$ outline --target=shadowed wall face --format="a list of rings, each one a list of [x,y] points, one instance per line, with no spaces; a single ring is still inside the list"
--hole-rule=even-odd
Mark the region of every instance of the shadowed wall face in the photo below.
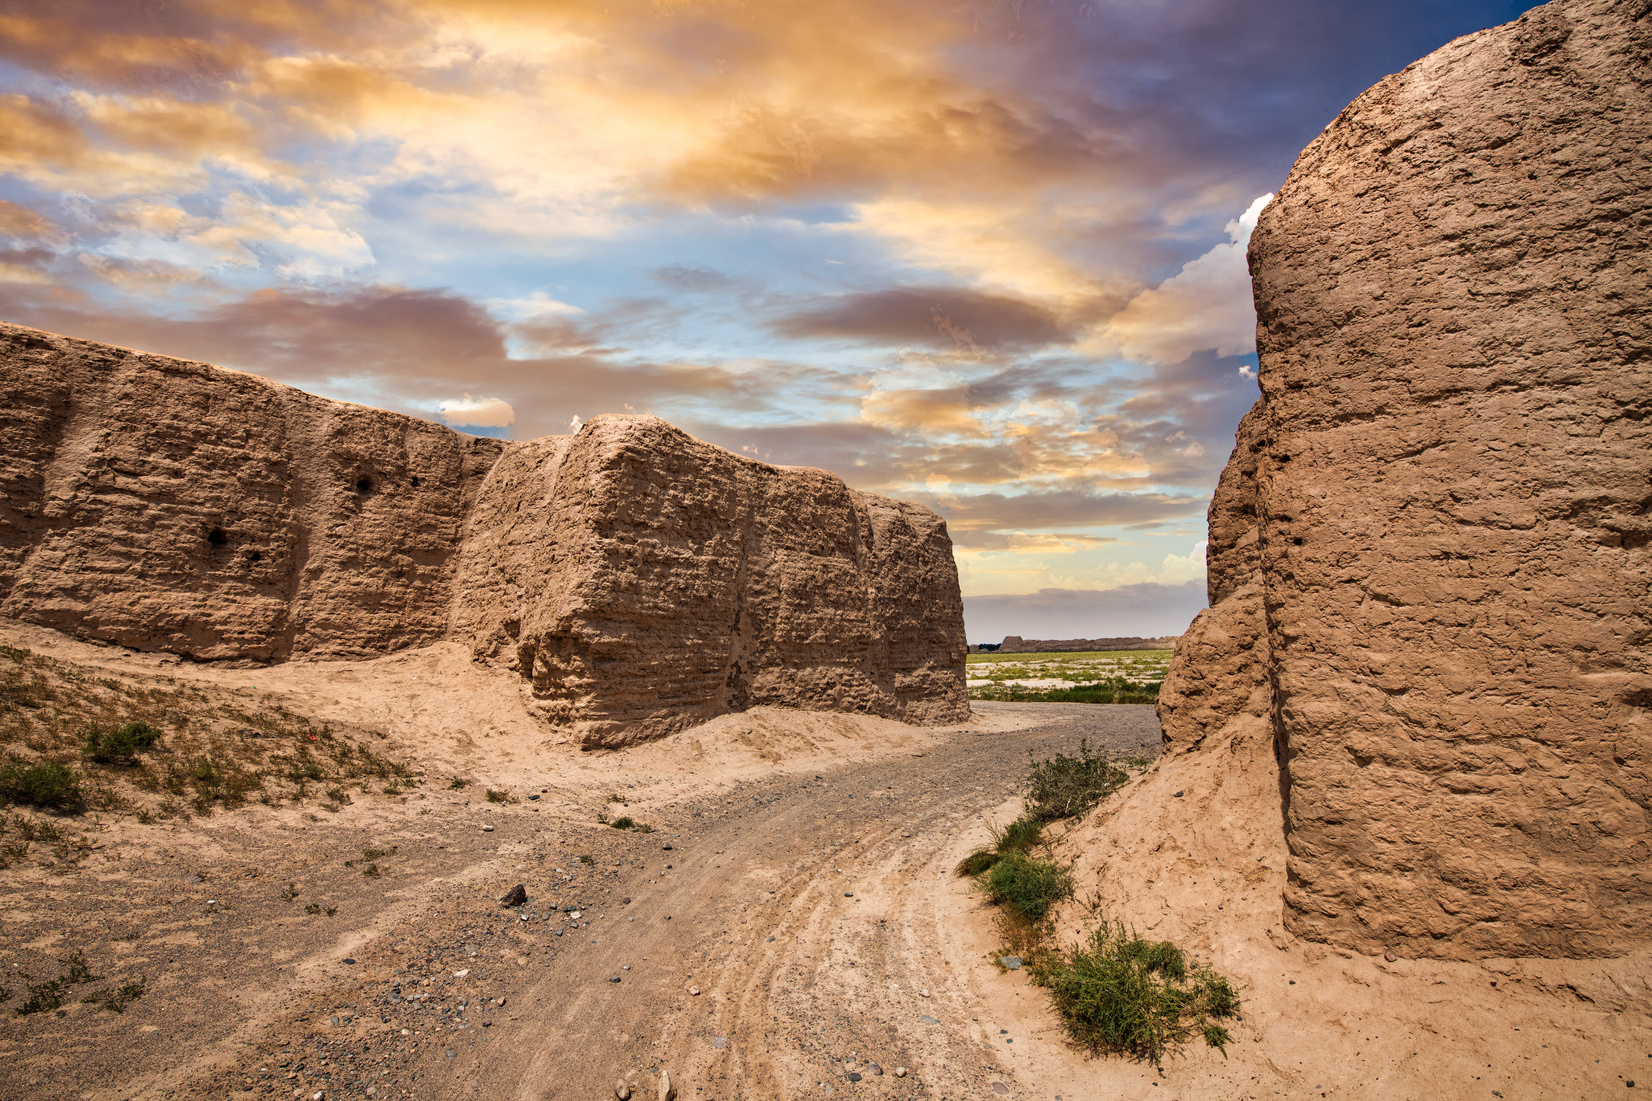
[[[253,376],[0,324],[0,378],[10,399],[0,414],[7,444],[0,458],[0,614],[140,649],[178,652],[201,660],[368,656],[454,637],[520,670],[534,708],[590,745],[616,745],[665,734],[716,714],[765,703],[939,722],[967,719],[961,596],[945,524],[928,509],[853,491],[819,470],[771,467],[697,441],[654,417],[596,417],[580,434],[520,444],[468,437],[425,421],[315,397]]]
[[[1172,743],[1204,737],[1250,705],[1244,679],[1262,683],[1282,763],[1290,861],[1286,924],[1297,934],[1361,949],[1458,956],[1617,954],[1645,941],[1652,916],[1652,710],[1652,421],[1652,23],[1638,5],[1599,0],[1538,8],[1517,22],[1455,42],[1365,93],[1305,152],[1251,239],[1263,397],[1246,421],[1211,512],[1211,608],[1190,633],[1237,678],[1218,686],[1188,667],[1201,646],[1179,650],[1164,709]]]

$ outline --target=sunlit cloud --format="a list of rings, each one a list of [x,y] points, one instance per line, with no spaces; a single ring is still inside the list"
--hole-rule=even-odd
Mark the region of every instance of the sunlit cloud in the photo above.
[[[1133,359],[1175,363],[1200,350],[1213,350],[1220,356],[1237,356],[1255,352],[1255,313],[1246,256],[1250,237],[1261,211],[1273,197],[1272,193],[1256,198],[1243,214],[1225,226],[1229,240],[1184,265],[1178,274],[1137,295],[1108,323],[1108,332],[1124,355]]]
[[[462,398],[440,402],[435,409],[444,422],[457,427],[471,427],[502,428],[511,425],[516,419],[515,411],[509,403],[497,398],[475,398],[466,393]]]

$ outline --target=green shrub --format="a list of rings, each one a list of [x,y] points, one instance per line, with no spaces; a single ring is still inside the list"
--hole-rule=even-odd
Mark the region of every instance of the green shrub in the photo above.
[[[1034,765],[1027,782],[1025,802],[1028,816],[1046,821],[1079,815],[1112,794],[1129,779],[1129,774],[1104,755],[1091,753],[1085,739],[1080,745],[1080,756],[1071,757],[1061,754]]]
[[[13,757],[0,767],[0,797],[9,802],[74,812],[83,809],[86,802],[85,795],[79,785],[79,777],[71,768],[59,762],[47,761],[29,765]]]
[[[1071,1039],[1095,1052],[1128,1055],[1158,1064],[1168,1046],[1183,1043],[1197,1030],[1207,1044],[1222,1051],[1232,1037],[1220,1022],[1237,1016],[1241,1002],[1231,982],[1205,965],[1190,965],[1183,950],[1168,942],[1150,941],[1124,929],[1122,923],[1106,922],[1092,933],[1087,945],[1076,945],[1064,951],[1043,950],[1034,955],[1030,968],[1034,982],[1048,989]]]
[[[28,985],[29,996],[15,1012],[19,1015],[25,1015],[56,1010],[62,1005],[64,993],[62,980],[54,979],[45,983]]]
[[[991,845],[973,851],[960,862],[954,871],[961,876],[977,876],[991,868],[1007,852],[1028,852],[1042,842],[1043,823],[1037,819],[1029,816],[1023,816],[1001,829],[993,827]]]
[[[1055,863],[1036,860],[1022,851],[1012,851],[1001,854],[981,876],[979,881],[983,890],[992,901],[1004,904],[1018,916],[1032,922],[1042,922],[1055,903],[1071,897],[1074,889],[1070,872]]]
[[[153,747],[162,734],[160,730],[142,721],[130,721],[113,730],[106,731],[94,724],[88,730],[85,749],[87,756],[100,763],[119,764],[134,764],[138,754]]]
[[[502,804],[507,802],[509,798],[509,793],[505,790],[491,789],[485,789],[486,800],[492,803],[498,803]]]
[[[957,866],[955,870],[958,876],[977,876],[991,868],[999,858],[999,854],[989,848],[979,848],[967,855]]]
[[[609,823],[612,828],[623,829],[630,829],[635,825],[634,821],[628,816],[622,816]]]

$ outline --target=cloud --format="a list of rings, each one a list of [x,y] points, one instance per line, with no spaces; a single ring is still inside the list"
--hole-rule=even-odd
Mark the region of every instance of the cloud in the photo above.
[[[905,286],[828,297],[774,320],[770,326],[773,332],[796,338],[842,339],[875,344],[915,344],[977,354],[1012,349],[1026,349],[1068,342],[1071,337],[1054,313],[1039,305],[1019,298],[958,288]]]
[[[1226,224],[1229,240],[1184,265],[1177,275],[1138,295],[1108,323],[1108,332],[1125,356],[1138,360],[1177,364],[1197,351],[1212,350],[1225,357],[1255,352],[1255,310],[1246,256],[1249,240],[1262,208],[1273,198],[1271,193],[1257,198],[1239,218]]]
[[[516,419],[515,411],[509,403],[497,398],[474,398],[467,393],[460,399],[450,399],[437,405],[437,413],[445,423],[457,427],[473,427],[502,428],[511,425]]]
[[[1047,588],[1031,594],[971,596],[964,597],[966,634],[972,643],[995,643],[1011,633],[1027,639],[1059,640],[1081,638],[1178,635],[1185,631],[1195,615],[1208,605],[1203,581],[1192,580],[1178,584],[1143,583],[1102,590]]]

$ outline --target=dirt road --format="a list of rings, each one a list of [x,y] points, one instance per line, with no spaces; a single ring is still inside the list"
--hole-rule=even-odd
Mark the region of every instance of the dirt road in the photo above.
[[[53,903],[7,913],[13,972],[35,981],[77,949],[107,984],[142,973],[149,987],[119,1015],[69,998],[56,1013],[12,1016],[0,1028],[0,1097],[228,1097],[611,1098],[618,1078],[652,1101],[660,1068],[669,1069],[683,1101],[786,1096],[950,1097],[1022,1092],[1013,1045],[1027,1014],[1003,999],[1034,1000],[1003,988],[978,936],[991,919],[950,871],[960,856],[1019,808],[1013,793],[1033,756],[1075,751],[1081,738],[1120,751],[1157,743],[1151,707],[987,704],[1000,732],[958,731],[907,756],[712,786],[657,805],[632,788],[609,811],[650,823],[653,833],[619,831],[549,806],[555,795],[499,807],[455,791],[360,820],[289,814],[254,821],[230,816],[169,828],[170,845],[150,837]],[[498,898],[522,882],[530,902],[510,910]]]

